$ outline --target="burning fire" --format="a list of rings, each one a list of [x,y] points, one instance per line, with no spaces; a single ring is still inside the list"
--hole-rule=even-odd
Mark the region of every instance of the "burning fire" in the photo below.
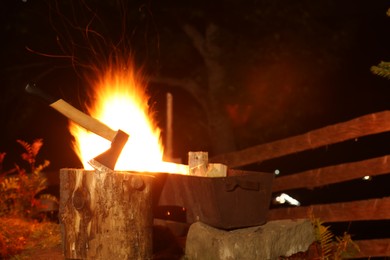
[[[92,105],[88,107],[88,111],[91,116],[101,121],[114,130],[120,129],[130,135],[129,139],[124,147],[114,170],[148,172],[163,172],[188,174],[188,166],[163,161],[163,155],[164,151],[160,136],[161,131],[153,120],[149,110],[148,101],[149,96],[146,93],[142,78],[135,73],[132,67],[123,68],[123,66],[111,66],[101,74],[97,81],[93,82]],[[83,164],[85,169],[93,169],[87,162],[87,161],[106,151],[110,146],[110,142],[98,136],[71,122],[69,127],[71,133],[75,138],[74,149]]]

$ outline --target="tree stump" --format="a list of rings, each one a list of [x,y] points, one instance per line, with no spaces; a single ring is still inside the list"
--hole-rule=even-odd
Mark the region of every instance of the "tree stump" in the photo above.
[[[65,258],[74,259],[152,259],[152,240],[153,216],[151,187],[154,176],[128,172],[108,172],[88,171],[81,169],[60,169],[60,207],[59,212],[64,254]]]

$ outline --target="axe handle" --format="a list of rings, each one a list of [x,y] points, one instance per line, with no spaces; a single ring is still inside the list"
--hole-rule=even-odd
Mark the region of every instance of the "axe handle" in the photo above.
[[[38,88],[33,84],[27,84],[25,89],[28,93],[33,94],[40,97],[44,100],[50,104],[50,106],[74,122],[88,130],[112,142],[118,132],[113,130],[103,123],[96,119],[82,112],[71,105],[65,101],[61,99],[56,99],[44,92]]]
[[[69,119],[88,130],[93,132],[98,135],[112,142],[115,137],[117,132],[113,130],[109,127],[98,120],[82,112],[71,105],[65,101],[60,99],[50,104],[50,106],[62,114]]]

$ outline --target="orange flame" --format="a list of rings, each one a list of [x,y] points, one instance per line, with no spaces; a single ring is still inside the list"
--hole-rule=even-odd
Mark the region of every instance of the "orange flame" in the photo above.
[[[135,171],[144,172],[164,172],[188,174],[188,167],[185,165],[163,162],[163,153],[164,151],[160,136],[161,131],[153,120],[149,111],[148,101],[149,97],[146,93],[142,78],[134,73],[133,68],[121,69],[124,66],[111,66],[103,72],[96,82],[93,83],[93,94],[92,92],[93,103],[88,109],[89,114],[113,129],[120,129],[130,135],[130,136],[119,157],[116,165],[115,170]],[[70,123],[70,132],[75,138],[74,149],[83,164],[85,169],[92,169],[92,167],[86,162],[110,148],[110,142],[96,135],[73,123]]]

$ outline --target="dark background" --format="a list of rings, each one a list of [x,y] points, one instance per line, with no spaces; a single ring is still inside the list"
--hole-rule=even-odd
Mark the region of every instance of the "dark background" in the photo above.
[[[80,28],[84,29],[91,16],[86,5],[99,14],[99,28],[106,40],[117,42],[124,33],[120,8],[127,9],[126,46],[130,48],[136,62],[152,78],[163,74],[171,77],[192,76],[203,61],[190,51],[191,45],[180,29],[180,22],[191,22],[198,28],[210,21],[216,21],[228,32],[223,44],[232,50],[226,54],[231,74],[231,85],[222,96],[226,105],[235,104],[252,109],[247,119],[231,117],[238,149],[304,133],[324,126],[341,122],[367,114],[389,109],[390,81],[371,73],[370,67],[382,61],[390,61],[390,17],[385,16],[390,5],[389,1],[299,1],[292,3],[285,1],[230,1],[210,3],[191,1],[184,3],[149,1],[114,1],[110,4],[100,1],[70,1],[73,5],[58,1],[20,1],[8,0],[0,2],[1,26],[0,151],[7,152],[4,168],[12,167],[14,162],[21,163],[19,156],[22,148],[16,143],[16,138],[31,142],[36,138],[43,138],[44,144],[39,159],[51,160],[49,171],[55,172],[64,167],[82,167],[71,148],[71,137],[67,129],[67,119],[24,92],[25,84],[35,81],[43,90],[68,101],[82,110],[88,100],[88,87],[84,75],[89,63],[99,63],[99,55],[93,56],[78,31],[78,25],[72,21],[81,21]],[[171,91],[175,97],[174,156],[186,161],[187,151],[206,150],[210,147],[205,132],[204,114],[190,95],[183,90],[162,84],[157,80],[149,85],[150,105],[156,110],[156,119],[164,132],[165,125],[165,92]],[[316,167],[371,158],[389,153],[390,134],[381,134],[376,136],[361,138],[272,161],[251,165],[244,169],[271,172],[278,168],[284,175]],[[322,188],[314,191],[300,190],[291,192],[302,204],[333,202],[388,196],[389,177],[383,176],[366,183],[360,180]],[[388,230],[388,222],[367,229]],[[102,56],[107,56],[105,44],[99,42]],[[75,59],[69,59],[69,53],[73,53]]]
[[[341,122],[359,116],[388,109],[389,81],[370,72],[370,67],[389,57],[389,28],[390,18],[386,16],[388,1],[345,1],[341,3],[329,1],[291,3],[259,1],[215,3],[178,4],[169,1],[164,4],[147,1],[133,1],[115,5],[106,4],[101,1],[88,1],[84,3],[98,13],[104,27],[96,27],[105,32],[104,36],[116,40],[123,31],[118,14],[118,8],[127,8],[129,45],[138,66],[145,68],[146,75],[168,74],[172,76],[181,76],[197,66],[194,56],[184,48],[177,49],[175,43],[184,37],[176,23],[184,22],[182,17],[173,19],[171,14],[180,12],[184,14],[203,10],[202,20],[190,20],[197,25],[213,19],[230,30],[230,34],[265,46],[260,61],[245,63],[244,49],[235,50],[238,57],[242,53],[243,59],[230,63],[236,75],[231,79],[237,86],[232,95],[228,90],[225,99],[234,104],[248,104],[254,108],[247,121],[234,126],[238,149],[306,132],[330,124]],[[66,119],[59,114],[24,93],[25,84],[36,81],[45,91],[68,101],[82,110],[88,99],[83,65],[90,63],[99,63],[98,58],[91,59],[91,52],[82,50],[88,45],[77,48],[82,40],[73,27],[77,24],[64,22],[73,19],[75,15],[89,17],[84,5],[69,4],[59,1],[3,1],[1,11],[1,118],[1,150],[7,152],[10,162],[13,152],[19,148],[14,140],[23,139],[30,142],[36,138],[43,138],[45,143],[41,154],[52,162],[52,169],[80,166],[70,147],[70,137],[66,125]],[[188,94],[179,89],[150,83],[151,100],[160,126],[164,129],[165,91],[172,91],[175,95],[175,126],[174,155],[185,160],[187,151],[208,148],[207,139],[201,138],[205,131],[201,112]],[[250,13],[250,8],[265,10],[263,14],[253,15],[254,24],[245,24],[240,17]],[[76,61],[66,58],[71,48]],[[254,94],[257,99],[249,101],[248,96],[240,93]],[[184,59],[188,63],[185,71],[181,65]],[[329,36],[340,38],[328,43]],[[173,58],[184,56],[176,64]],[[268,36],[267,41],[259,41],[264,35]],[[284,42],[276,37],[286,37]],[[303,25],[309,28],[302,32]],[[303,20],[304,15],[311,18]],[[332,35],[337,29],[339,33]]]

